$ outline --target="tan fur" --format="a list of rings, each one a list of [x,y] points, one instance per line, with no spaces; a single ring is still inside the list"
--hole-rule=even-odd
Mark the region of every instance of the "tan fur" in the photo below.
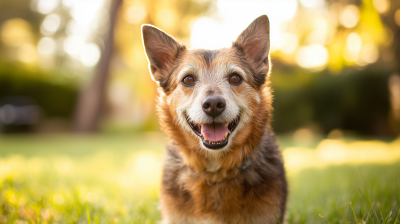
[[[191,223],[252,223],[277,223],[275,215],[283,221],[286,201],[287,189],[282,159],[269,124],[270,120],[272,97],[268,81],[270,63],[269,58],[269,24],[267,16],[261,16],[252,23],[238,38],[232,47],[215,51],[197,50],[188,50],[174,39],[156,28],[149,26],[143,26],[143,41],[149,62],[149,67],[154,80],[159,83],[157,105],[161,128],[169,138],[170,143],[167,149],[163,175],[160,204],[164,224]],[[199,108],[201,100],[209,94],[222,96],[227,102],[227,110],[213,121],[229,122],[240,114],[240,122],[230,138],[228,146],[219,150],[209,150],[202,145],[199,137],[189,127],[185,115],[197,122],[201,121],[205,122],[210,120]],[[244,81],[238,86],[229,85],[226,77],[233,72],[240,74]],[[185,74],[193,74],[197,81],[195,87],[189,88],[182,85],[181,80]],[[253,163],[246,170],[240,169],[246,158]]]

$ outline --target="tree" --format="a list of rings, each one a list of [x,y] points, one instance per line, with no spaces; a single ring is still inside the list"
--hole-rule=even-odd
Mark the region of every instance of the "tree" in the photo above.
[[[99,121],[101,117],[104,105],[105,91],[110,72],[110,64],[113,53],[114,37],[114,28],[116,23],[118,10],[123,0],[112,0],[109,15],[109,26],[104,39],[104,48],[102,52],[100,60],[97,65],[94,76],[90,83],[86,87],[82,89],[77,105],[74,127],[76,132],[94,132],[98,130]]]

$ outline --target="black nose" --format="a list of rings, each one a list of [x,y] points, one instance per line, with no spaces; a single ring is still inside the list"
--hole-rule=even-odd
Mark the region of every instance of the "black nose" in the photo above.
[[[214,118],[221,114],[225,109],[226,107],[226,103],[224,99],[218,96],[216,96],[212,95],[214,96],[209,96],[205,98],[202,102],[202,108],[205,113],[213,117]]]

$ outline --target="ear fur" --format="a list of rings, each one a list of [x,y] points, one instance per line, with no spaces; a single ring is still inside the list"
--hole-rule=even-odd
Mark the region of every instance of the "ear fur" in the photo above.
[[[256,75],[261,77],[257,77],[263,84],[265,80],[265,76],[268,74],[269,68],[269,52],[270,48],[269,25],[269,20],[266,15],[262,15],[253,21],[239,36],[233,44],[233,47],[237,49],[242,52],[257,74]]]
[[[174,38],[155,26],[144,24],[142,27],[142,37],[143,45],[145,49],[146,56],[149,64],[149,69],[153,80],[157,82],[161,85],[168,81],[168,76],[172,66],[182,51],[183,51],[187,48],[174,39]]]

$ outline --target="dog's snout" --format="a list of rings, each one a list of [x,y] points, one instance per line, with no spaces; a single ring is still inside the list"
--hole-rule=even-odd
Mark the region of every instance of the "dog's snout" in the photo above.
[[[221,114],[225,109],[226,107],[226,103],[224,99],[218,96],[207,96],[202,102],[202,108],[205,113],[214,118]]]

